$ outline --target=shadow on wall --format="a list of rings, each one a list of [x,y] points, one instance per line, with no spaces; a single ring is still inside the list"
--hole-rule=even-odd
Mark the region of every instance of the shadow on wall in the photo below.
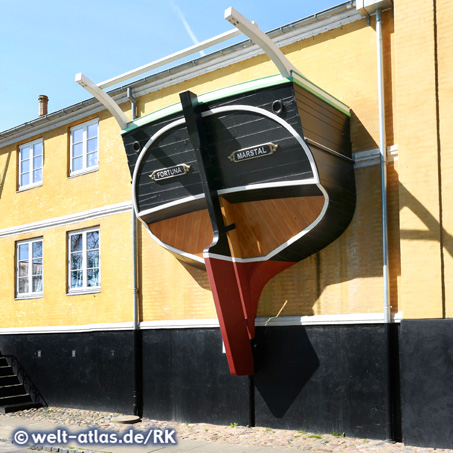
[[[255,345],[254,358],[256,366],[255,375],[255,386],[265,401],[274,417],[282,419],[303,388],[309,381],[320,365],[318,357],[304,329],[293,329],[292,346],[288,347],[287,341],[288,337],[284,330],[272,328],[265,328],[256,333],[259,338]]]

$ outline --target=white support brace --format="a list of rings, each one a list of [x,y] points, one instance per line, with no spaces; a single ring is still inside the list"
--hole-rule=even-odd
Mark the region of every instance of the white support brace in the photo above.
[[[241,30],[235,29],[216,36],[197,44],[155,61],[107,80],[97,85],[103,89],[150,71],[157,68],[173,62],[213,46],[242,34]]]
[[[296,69],[267,35],[260,30],[257,24],[248,20],[231,7],[225,11],[225,18],[237,28],[229,31],[170,55],[100,83],[96,84],[82,73],[77,74],[75,78],[76,82],[88,91],[100,102],[105,106],[114,117],[122,130],[126,129],[129,120],[124,113],[116,103],[104,90],[104,89],[168,64],[237,36],[244,34],[247,36],[267,54],[276,65],[281,75],[286,78],[291,77],[291,71],[298,71]]]
[[[114,117],[122,130],[126,128],[129,121],[127,117],[114,100],[97,85],[82,73],[78,73],[75,77],[75,81],[89,92],[107,108]]]
[[[277,67],[282,77],[287,78],[291,77],[291,71],[299,72],[289,61],[281,51],[266,34],[259,29],[258,25],[251,22],[231,7],[225,11],[225,19],[227,20],[244,34],[250,38],[254,44],[258,45],[267,54]]]

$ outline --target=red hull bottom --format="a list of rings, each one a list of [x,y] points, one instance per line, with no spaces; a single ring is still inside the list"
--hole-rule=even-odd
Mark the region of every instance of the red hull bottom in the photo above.
[[[213,258],[205,258],[206,267],[211,288],[213,295],[227,358],[231,374],[237,376],[254,374],[253,352],[250,340],[255,337],[255,321],[260,294],[268,281],[277,274],[294,264],[293,262],[268,261],[249,263],[243,263]]]

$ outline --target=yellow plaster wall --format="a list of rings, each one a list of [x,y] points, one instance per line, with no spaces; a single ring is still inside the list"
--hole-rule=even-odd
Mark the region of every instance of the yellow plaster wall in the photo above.
[[[74,124],[59,127],[34,138],[43,137],[44,149],[43,183],[40,187],[18,192],[17,162],[19,144],[11,145],[0,150],[0,177],[4,174],[4,183],[0,190],[0,211],[4,214],[0,216],[0,229],[6,228],[66,215],[129,200],[131,199],[131,190],[130,177],[119,128],[115,120],[104,110],[99,116],[99,170],[91,173],[69,178],[69,130]],[[26,139],[25,143],[33,140]]]
[[[265,288],[259,300],[258,316],[293,315],[356,313],[383,313],[381,201],[379,165],[357,168],[356,174],[357,192],[357,208],[352,224],[342,236],[321,252],[295,265],[273,278]],[[289,46],[283,49],[292,63],[311,80],[352,107],[351,134],[353,152],[376,149],[379,138],[377,100],[376,39],[374,24],[367,26],[366,19]],[[141,299],[143,320],[215,318],[215,310],[205,273],[182,265],[173,256],[153,243],[147,234],[143,232],[142,243]],[[169,87],[139,98],[139,108],[142,115],[178,101],[178,93],[187,89],[199,94],[227,85],[276,73],[276,69],[263,55],[197,78],[174,87]],[[391,255],[391,280],[393,312],[398,310],[399,253],[398,240],[398,188],[396,167],[391,163],[391,219],[391,236],[394,246]],[[387,126],[393,130],[392,64],[392,44],[393,22],[390,12],[385,12],[386,70],[387,99]],[[388,145],[393,145],[393,132],[388,137]]]
[[[149,235],[144,226],[139,227],[138,243],[140,252],[139,266],[140,270],[139,279],[141,310],[141,320],[147,321],[158,320],[207,319],[216,318],[216,314],[212,294],[210,290],[206,272],[188,265],[184,265],[170,253],[155,242]]]
[[[0,304],[1,308],[0,327],[67,326],[104,323],[132,322],[132,257],[130,241],[122,238],[130,238],[131,222],[131,213],[127,212],[97,219],[34,232],[0,239],[0,268],[2,272],[0,283]],[[96,226],[100,227],[101,267],[101,293],[67,296],[67,232]],[[43,237],[43,297],[35,299],[15,299],[15,241]]]
[[[379,167],[375,165],[356,169],[357,197],[356,213],[348,230],[336,241],[324,250],[278,275],[265,288],[259,304],[258,316],[275,316],[284,305],[281,315],[335,314],[342,313],[382,313],[382,268]],[[130,200],[130,178],[118,126],[106,111],[100,113],[100,168],[98,172],[68,179],[68,132],[72,124],[44,134],[45,156],[43,187],[16,194],[17,145],[0,152],[0,173],[10,159],[4,189],[0,194],[0,209],[9,208],[9,216],[0,218],[0,228],[4,228]],[[7,299],[8,315],[13,316],[15,306],[22,315],[15,321],[17,325],[67,325],[100,322],[123,322],[131,319],[130,272],[130,222],[126,215],[101,218],[102,276],[102,294],[70,297],[65,295],[66,271],[59,267],[66,256],[66,228],[50,229],[43,232],[45,242],[45,296],[43,300],[13,301],[14,278],[8,278]],[[367,26],[365,19],[288,46],[283,50],[294,65],[315,83],[352,107],[351,136],[353,153],[377,148],[378,134],[376,47],[374,24]],[[140,228],[139,282],[142,321],[215,318],[216,314],[205,272],[184,265],[157,244]],[[276,73],[276,68],[263,55],[141,97],[138,101],[140,116],[177,102],[179,92],[189,89],[199,94],[225,86]],[[385,13],[384,44],[387,48],[386,85],[392,86],[392,45],[393,21],[390,13]],[[394,248],[392,258],[392,303],[394,311],[398,310],[399,249]],[[20,237],[0,240],[0,257],[7,269],[14,269],[14,261],[10,251]],[[398,237],[398,208],[392,210],[391,227],[393,238]],[[389,108],[386,119],[389,129],[393,131],[393,109]],[[392,89],[387,91],[387,104],[393,107]],[[398,205],[394,182],[390,198]],[[389,133],[387,145],[392,145],[393,133]],[[53,260],[47,261],[47,253],[53,254]],[[56,287],[51,295],[46,288]],[[121,268],[114,265],[119,259],[122,264]],[[394,169],[393,180],[397,181],[397,173]],[[112,261],[105,259],[110,252]]]
[[[401,304],[405,318],[434,318],[443,316],[442,289],[442,273],[440,247],[440,223],[436,111],[433,3],[422,0],[417,0],[411,3],[411,11],[409,15],[406,2],[395,2],[395,15],[396,81],[395,92],[397,97],[396,104],[400,190],[401,268]],[[447,98],[442,102],[449,102]]]
[[[442,208],[443,219],[442,232],[445,286],[445,317],[453,317],[453,138],[452,134],[453,118],[453,26],[453,6],[451,2],[446,0],[437,0],[437,9],[438,49],[439,95],[439,118],[441,159],[442,181]]]

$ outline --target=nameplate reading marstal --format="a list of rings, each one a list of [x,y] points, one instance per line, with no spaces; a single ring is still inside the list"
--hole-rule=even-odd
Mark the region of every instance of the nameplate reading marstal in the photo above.
[[[253,147],[241,149],[233,152],[227,157],[233,162],[240,162],[246,160],[272,155],[278,148],[278,145],[271,143],[265,143],[267,144],[258,145]]]

